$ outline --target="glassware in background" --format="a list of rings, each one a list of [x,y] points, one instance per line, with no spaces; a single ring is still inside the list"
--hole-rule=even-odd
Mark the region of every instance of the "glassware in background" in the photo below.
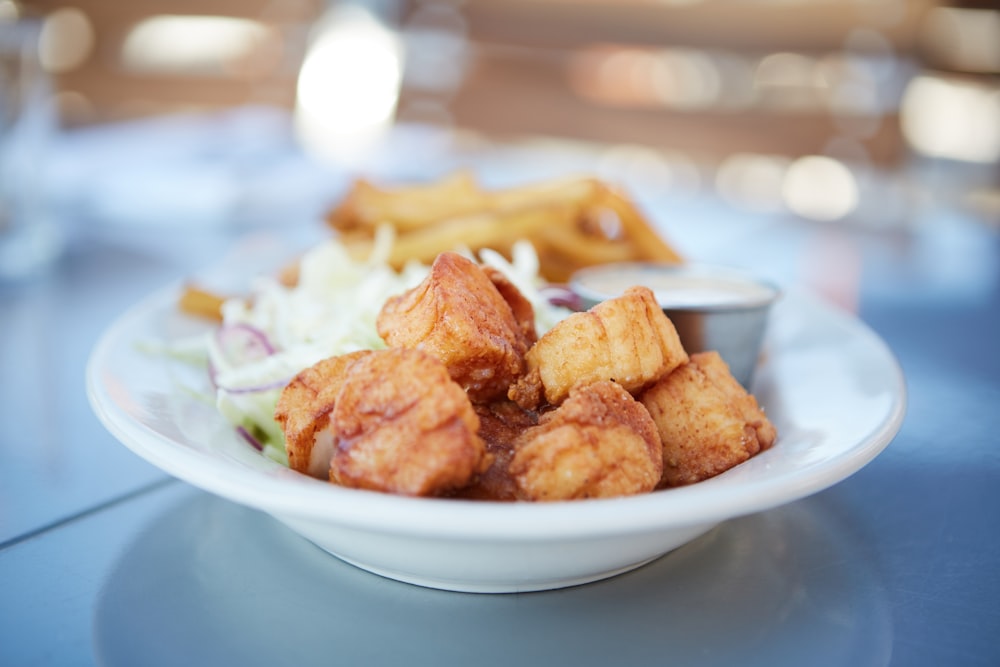
[[[15,4],[0,2],[0,282],[19,280],[40,274],[53,264],[64,248],[64,238],[57,220],[47,209],[43,196],[42,173],[46,154],[56,126],[49,80],[40,63],[38,48],[41,22],[33,18],[20,15]]]

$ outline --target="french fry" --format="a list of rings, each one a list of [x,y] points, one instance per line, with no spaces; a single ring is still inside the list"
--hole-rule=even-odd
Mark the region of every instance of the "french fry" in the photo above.
[[[397,236],[388,259],[389,264],[397,268],[412,260],[430,263],[441,252],[463,248],[475,251],[487,247],[508,255],[513,244],[520,239],[532,239],[539,230],[552,225],[568,227],[575,221],[578,205],[559,203],[543,207],[504,212],[500,214],[484,213],[452,219],[439,224]],[[359,258],[369,256],[373,246],[373,240],[353,236],[342,239],[352,255]]]
[[[406,186],[390,190],[380,188],[365,180],[358,180],[342,202],[330,212],[327,218],[330,225],[341,231],[363,229],[371,233],[381,224],[392,224],[397,230],[404,232],[435,224],[443,220],[488,209],[488,196],[479,189],[471,175],[466,172],[459,172],[431,184]]]
[[[179,302],[179,307],[181,311],[191,315],[217,321],[222,321],[221,306],[227,298],[193,285],[187,284],[183,290]]]
[[[575,202],[582,205],[593,198],[600,186],[599,182],[594,179],[582,177],[574,177],[524,185],[495,191],[488,194],[488,205],[493,211],[513,210],[546,205],[552,203],[568,203]]]
[[[544,241],[545,245],[551,252],[563,255],[577,264],[588,266],[599,264],[627,261],[635,257],[636,251],[632,243],[627,240],[607,238],[585,234],[575,226],[563,227],[546,227],[539,230],[535,238]]]
[[[637,252],[635,259],[640,259],[673,263],[681,263],[683,259],[676,250],[666,243],[662,236],[653,229],[639,213],[632,203],[616,192],[607,189],[602,198],[602,204],[617,213],[623,228],[623,235],[630,239]]]

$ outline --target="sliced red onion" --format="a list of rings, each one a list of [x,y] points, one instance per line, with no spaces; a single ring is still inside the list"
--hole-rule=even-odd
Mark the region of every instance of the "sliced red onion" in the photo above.
[[[223,354],[228,361],[236,365],[240,365],[246,362],[260,360],[275,353],[275,349],[265,333],[253,326],[243,323],[222,325],[216,332],[216,339]]]
[[[583,310],[583,306],[582,301],[576,293],[567,287],[560,285],[548,285],[539,289],[542,296],[552,305],[567,308],[574,311],[578,311]]]
[[[218,369],[215,363],[210,358],[208,361],[207,369],[209,381],[213,389],[218,389],[219,386],[217,381],[218,375]]]
[[[242,437],[246,441],[258,451],[262,452],[264,449],[264,445],[255,437],[249,432],[249,430],[242,426],[237,426],[236,430]]]

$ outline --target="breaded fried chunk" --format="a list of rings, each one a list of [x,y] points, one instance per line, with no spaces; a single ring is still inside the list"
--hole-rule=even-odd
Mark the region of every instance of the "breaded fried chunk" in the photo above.
[[[618,384],[610,381],[601,381],[590,385],[576,387],[558,409],[543,414],[537,426],[525,430],[515,443],[515,452],[510,465],[510,473],[515,482],[518,497],[525,500],[544,501],[623,496],[652,491],[662,476],[662,449],[656,427],[646,409]]]
[[[330,480],[344,486],[415,496],[447,495],[469,484],[489,463],[483,442],[477,434],[479,422],[468,396],[451,378],[442,362],[421,351],[402,348],[375,351],[357,360],[348,367],[330,419],[336,438],[329,474]]]
[[[283,390],[278,400],[274,416],[285,434],[285,444],[291,469],[322,479],[328,478],[331,457],[333,453],[333,435],[330,428],[330,417],[345,378],[344,371],[352,363],[362,357],[368,355],[371,351],[360,351],[323,360],[299,373]]]
[[[656,301],[652,291],[644,287],[631,287],[622,296],[597,304],[587,312],[575,313],[556,324],[533,345],[526,355],[528,371],[509,391],[508,396],[523,407],[531,409],[544,404],[559,405],[569,394],[572,387],[578,383],[588,384],[604,380],[614,380],[627,391],[636,393],[688,360],[675,328]]]
[[[486,402],[505,395],[510,385],[523,373],[525,366],[524,356],[534,337],[533,318],[530,330],[525,326],[524,304],[518,304],[520,320],[515,315],[510,302],[514,298],[510,293],[506,299],[492,279],[474,262],[456,253],[448,252],[438,256],[425,279],[415,288],[386,302],[377,320],[377,331],[389,346],[423,350],[443,363],[451,377],[465,390],[474,402]],[[517,288],[509,284],[503,287],[508,292]]]
[[[660,486],[669,487],[694,483],[719,474],[770,447],[776,439],[776,430],[752,396],[732,376],[728,367],[716,351],[691,354],[690,361],[660,380],[639,396],[655,422],[662,443],[663,475]]]

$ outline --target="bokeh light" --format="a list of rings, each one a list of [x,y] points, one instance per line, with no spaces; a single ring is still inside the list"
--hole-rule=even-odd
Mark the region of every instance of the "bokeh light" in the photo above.
[[[854,210],[858,204],[858,186],[853,173],[842,163],[826,156],[805,156],[794,161],[787,170],[782,185],[782,191],[785,203],[790,210],[803,217],[820,221],[832,221],[846,216]]]
[[[914,79],[903,98],[901,119],[902,129],[908,141],[919,151],[927,156],[980,163],[992,163],[1000,160],[1000,89],[979,82],[925,75]]]
[[[388,30],[373,16],[362,8],[347,6],[336,12],[317,34],[307,52],[298,77],[296,112],[296,125],[305,146],[318,155],[339,160],[349,159],[370,142],[376,140],[393,118],[398,100],[403,67],[403,55],[397,36]]]

